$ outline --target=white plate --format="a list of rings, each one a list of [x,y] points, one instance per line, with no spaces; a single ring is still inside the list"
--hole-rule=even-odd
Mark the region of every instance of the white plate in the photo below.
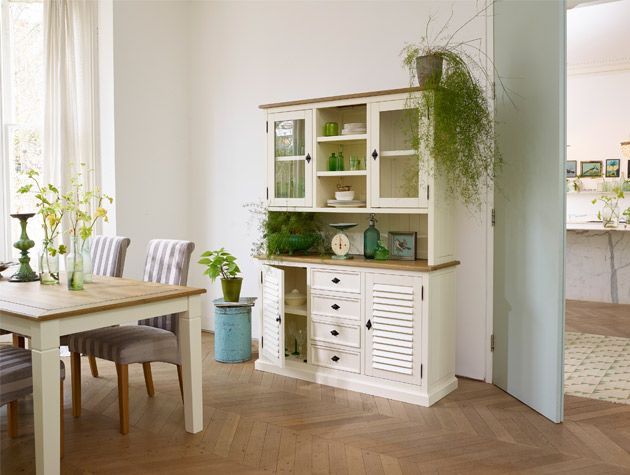
[[[366,129],[356,130],[347,130],[345,129],[341,131],[341,135],[359,135],[364,134],[366,133]]]

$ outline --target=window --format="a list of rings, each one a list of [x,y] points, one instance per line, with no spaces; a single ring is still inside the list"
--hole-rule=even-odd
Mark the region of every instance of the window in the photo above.
[[[41,172],[43,167],[42,147],[44,107],[44,49],[43,26],[43,2],[36,1],[1,0],[1,30],[0,43],[1,57],[0,70],[2,97],[2,109],[1,124],[2,148],[0,152],[0,183],[2,192],[0,198],[0,224],[2,232],[0,236],[0,260],[14,259],[18,251],[12,248],[12,243],[19,237],[19,228],[17,220],[10,218],[9,213],[34,211],[35,207],[31,197],[17,194],[17,190],[25,181],[23,173],[33,168]],[[28,227],[29,236],[38,244],[41,240],[41,230],[32,220]],[[33,255],[31,251],[31,262],[34,262]]]

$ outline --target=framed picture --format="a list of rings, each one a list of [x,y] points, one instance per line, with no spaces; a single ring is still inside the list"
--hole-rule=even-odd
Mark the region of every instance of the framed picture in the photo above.
[[[390,259],[405,260],[415,260],[416,256],[416,243],[417,239],[416,232],[407,232],[389,231],[389,243]]]
[[[616,178],[620,177],[620,160],[618,159],[607,159],[606,164],[605,177]]]
[[[565,165],[566,174],[566,178],[575,178],[577,175],[577,161],[573,160],[569,160],[571,161],[566,161],[566,167]]]
[[[581,167],[581,171],[580,176],[583,177],[602,177],[602,161],[584,161],[580,163]]]

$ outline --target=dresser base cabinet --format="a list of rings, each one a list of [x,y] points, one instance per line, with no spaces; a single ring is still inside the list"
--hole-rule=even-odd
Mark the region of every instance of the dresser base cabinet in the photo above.
[[[263,267],[263,291],[260,356],[255,365],[255,369],[322,384],[424,406],[431,405],[457,388],[455,369],[455,266],[424,272],[419,272],[357,267],[274,261],[266,261]],[[286,357],[282,347],[285,321],[298,318],[306,332],[306,361]],[[284,305],[284,292],[296,286],[306,289],[307,303],[298,317],[292,317],[290,308]],[[296,275],[306,282],[296,283]],[[306,271],[296,274],[295,267]]]

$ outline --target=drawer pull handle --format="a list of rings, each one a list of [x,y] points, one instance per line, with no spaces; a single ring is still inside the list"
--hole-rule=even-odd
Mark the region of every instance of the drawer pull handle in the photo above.
[[[279,323],[281,322],[281,317],[279,316],[274,320]]]
[[[339,284],[337,283],[341,282],[340,279],[339,279],[336,277],[332,279],[332,282],[335,284]]]
[[[333,329],[333,330],[330,331],[331,334],[336,337],[337,335],[338,337],[339,333],[338,331]]]
[[[332,358],[331,356],[331,360],[334,362],[336,362],[340,360],[341,359],[337,356],[335,354]]]
[[[373,327],[372,326],[371,320],[368,320],[366,324],[367,329],[369,330]]]
[[[341,307],[340,306],[336,304],[333,304],[331,307],[332,309],[337,310]]]

